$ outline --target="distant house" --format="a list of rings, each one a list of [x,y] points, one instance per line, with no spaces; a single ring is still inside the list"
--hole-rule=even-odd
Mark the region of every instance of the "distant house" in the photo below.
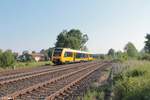
[[[34,60],[38,62],[40,61],[44,61],[45,59],[45,55],[40,53],[32,53],[31,55]]]

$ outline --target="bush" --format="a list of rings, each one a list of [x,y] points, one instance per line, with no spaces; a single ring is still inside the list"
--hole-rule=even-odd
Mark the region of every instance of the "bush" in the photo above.
[[[114,77],[114,100],[149,100],[150,96],[150,78],[149,80],[150,74],[150,63],[147,61],[140,61],[136,62],[132,61],[133,62],[129,64],[129,69],[126,70]]]
[[[12,67],[15,63],[15,59],[13,53],[12,54],[11,50],[8,50],[2,53],[1,51],[0,58],[0,67],[6,68],[4,67],[10,67],[11,66]]]
[[[127,72],[126,75],[128,77],[135,77],[142,76],[147,72],[143,70],[134,69],[134,70]]]
[[[27,53],[24,54],[18,57],[17,61],[24,62],[33,62],[34,61],[31,55]]]
[[[146,53],[142,54],[139,58],[141,60],[149,60],[150,62],[150,54]]]
[[[124,53],[120,51],[116,52],[116,60],[121,61],[119,62],[123,62],[127,60],[128,60],[128,56],[127,53]]]
[[[128,42],[125,47],[124,49],[129,57],[133,58],[137,58],[138,56],[138,52],[136,48],[133,43],[129,42]]]

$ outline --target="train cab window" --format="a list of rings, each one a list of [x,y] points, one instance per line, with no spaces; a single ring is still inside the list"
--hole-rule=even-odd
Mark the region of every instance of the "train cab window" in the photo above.
[[[54,52],[53,56],[61,56],[62,50],[63,49],[55,49]]]
[[[71,52],[65,52],[64,57],[72,57],[73,55],[73,53]]]

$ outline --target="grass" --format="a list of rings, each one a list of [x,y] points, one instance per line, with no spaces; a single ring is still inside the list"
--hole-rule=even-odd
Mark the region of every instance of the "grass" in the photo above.
[[[124,70],[119,72],[121,73],[114,75],[114,85],[112,89],[113,89],[113,93],[114,95],[112,99],[115,100],[150,100],[150,62],[148,61],[130,60],[129,61],[121,62],[121,67],[125,67],[126,68],[121,68]],[[110,88],[109,87],[108,85],[104,85],[96,88],[93,88],[87,91],[87,92],[83,98],[83,100],[104,100],[105,91]]]
[[[86,95],[83,97],[83,100],[103,100],[104,96],[104,93],[103,88],[98,87],[100,88],[95,89],[97,88],[93,88],[87,91]]]
[[[47,65],[52,65],[52,62],[50,61],[43,61],[39,62],[16,62],[14,66],[15,66],[15,69],[28,68],[33,68],[42,66]],[[0,68],[0,71],[12,69],[12,67],[9,67],[5,69]]]
[[[128,69],[119,74],[114,77],[114,83],[115,81],[114,88],[114,100],[150,100],[150,62],[146,61],[129,61],[124,63],[125,65],[129,66]]]
[[[52,62],[48,61],[44,61],[40,62],[19,62],[15,64],[16,68],[30,67],[37,67],[47,65],[52,65]]]

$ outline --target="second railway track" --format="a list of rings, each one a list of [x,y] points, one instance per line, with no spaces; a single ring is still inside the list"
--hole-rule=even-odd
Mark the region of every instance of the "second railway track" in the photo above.
[[[77,66],[76,65],[78,66],[78,64],[71,64],[67,65],[61,65],[53,67],[51,66],[52,67],[47,66],[43,66],[43,69],[42,67],[35,69],[36,68],[32,69],[20,70],[21,71],[17,70],[12,70],[12,72],[7,71],[6,74],[0,75],[0,82],[4,81],[9,80],[20,77],[28,76],[39,73],[46,72],[54,70],[59,70],[57,69],[65,68],[73,66]],[[81,64],[86,64],[84,63],[83,63]]]
[[[83,79],[87,76],[92,73],[96,70],[100,68],[100,66],[103,66],[107,64],[108,63],[91,62],[93,63],[85,63],[80,65],[80,64],[73,67],[73,66],[71,67],[53,71],[49,72],[39,73],[37,75],[35,74],[24,77],[23,75],[19,81],[19,79],[15,81],[16,80],[12,81],[8,80],[8,82],[1,82],[0,89],[0,99],[5,100],[11,99],[12,100],[46,100],[44,99],[54,100],[51,98],[53,98],[60,92],[59,90],[63,91],[63,87],[70,86],[70,84],[76,83],[77,79],[79,81]]]

